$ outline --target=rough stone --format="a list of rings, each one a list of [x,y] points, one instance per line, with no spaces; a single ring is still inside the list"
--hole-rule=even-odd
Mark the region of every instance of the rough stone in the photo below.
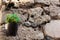
[[[30,28],[25,27],[23,26],[19,26],[21,27],[17,30],[20,31],[18,33],[20,38],[23,39],[28,39],[26,40],[32,39],[30,40],[35,39],[43,39],[44,37],[42,32],[40,31],[34,31],[34,29],[30,27]]]
[[[43,11],[43,9],[39,7],[31,9],[28,11],[30,15],[29,17],[29,21],[33,22],[37,22],[34,20],[37,18],[41,19],[39,18]]]
[[[50,16],[54,16],[58,15],[59,12],[60,14],[60,7],[55,6],[51,6],[49,7],[50,11]]]
[[[17,35],[14,37],[15,36],[9,37],[11,36],[7,37],[6,36],[6,40],[26,40],[24,39],[29,40],[34,40],[32,39],[38,40],[36,39],[40,40],[44,38],[44,36],[42,32],[43,31],[37,31],[39,30],[34,31],[34,29],[30,27],[29,28],[24,26],[20,25],[18,29]]]
[[[42,21],[44,18],[46,22],[47,22],[51,20],[51,17],[49,15],[45,15],[41,17],[43,17]]]
[[[51,17],[47,15],[46,16],[43,12],[43,15],[41,15],[43,11],[43,9],[39,7],[31,9],[29,11],[30,14],[29,21],[34,23],[38,25],[43,23],[46,22],[50,21],[51,19]]]
[[[50,0],[50,3],[53,5],[60,5],[60,1],[58,0]]]
[[[49,0],[35,0],[35,2],[40,3],[47,5],[51,5],[50,4]]]
[[[45,11],[49,12],[49,10],[50,12],[49,7],[43,7]]]
[[[32,15],[41,15],[41,14],[43,11],[44,10],[40,7],[35,7],[37,8],[32,8],[28,10],[29,14]]]
[[[19,3],[20,1],[20,5],[24,5],[27,6],[28,4],[28,6],[33,4],[34,2],[34,0],[20,0]]]
[[[28,15],[27,14],[23,15],[21,15],[19,14],[21,20],[20,20],[22,23],[26,21],[28,17]]]

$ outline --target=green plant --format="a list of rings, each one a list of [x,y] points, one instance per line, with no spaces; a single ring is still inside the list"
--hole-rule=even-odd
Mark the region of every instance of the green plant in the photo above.
[[[7,14],[6,18],[6,22],[10,23],[13,22],[17,23],[21,20],[20,19],[16,14]]]

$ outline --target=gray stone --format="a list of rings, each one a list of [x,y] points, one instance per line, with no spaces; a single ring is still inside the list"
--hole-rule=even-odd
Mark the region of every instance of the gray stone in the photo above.
[[[27,14],[23,15],[19,14],[21,20],[20,20],[22,23],[26,21],[24,20],[27,20],[28,16]]]
[[[49,0],[35,0],[35,2],[44,4],[49,5],[50,5],[50,4]]]
[[[60,19],[60,12],[57,16],[58,19]]]
[[[19,21],[23,23],[24,21],[25,23],[25,19],[26,21],[28,17],[28,13],[26,9],[25,9],[19,8],[21,9],[10,9],[14,11],[12,11],[13,14],[13,12],[17,14],[21,20]]]
[[[29,17],[29,21],[34,22],[32,23],[36,23],[35,19],[36,20],[40,19],[39,20],[41,21],[41,18],[40,17],[43,11],[43,9],[39,7],[38,7],[36,8],[35,8],[28,10],[30,16]],[[37,18],[38,18],[38,19],[37,19]]]
[[[2,2],[7,3],[9,3],[9,0],[2,0]]]
[[[51,17],[48,15],[41,16],[43,17],[42,21],[43,19],[46,23],[47,22],[51,20]]]
[[[60,20],[51,20],[51,22],[46,24],[45,27],[45,33],[49,36],[55,38],[60,38]]]
[[[51,18],[48,14],[47,16],[46,13],[43,13],[43,15],[41,15],[43,11],[43,9],[39,7],[31,9],[28,11],[30,15],[29,20],[30,21],[34,23],[35,24],[39,25],[45,22],[47,22],[51,20]],[[49,9],[49,11],[50,11],[50,10]],[[32,16],[33,16],[33,17],[32,18]]]
[[[32,15],[39,15],[37,16],[41,15],[42,11],[43,13],[43,9],[40,7],[35,7],[37,8],[32,8],[28,10],[29,14]]]
[[[20,0],[19,3],[20,1],[20,5],[30,6],[31,5],[34,3],[34,0]]]
[[[18,30],[20,32],[18,32],[20,39],[32,40],[33,39],[39,39],[39,40],[44,38],[44,36],[42,32],[40,31],[34,31],[34,29],[30,27],[28,28],[24,26],[20,26]]]
[[[26,26],[31,26],[31,24],[28,20],[27,22],[22,23]]]
[[[49,7],[43,7],[45,11],[49,12],[49,10],[50,12]]]
[[[37,23],[31,23],[32,28],[36,28],[37,27]]]
[[[50,0],[50,3],[53,5],[60,5],[60,4],[59,0]]]
[[[49,6],[50,12],[50,16],[54,16],[58,15],[59,12],[60,14],[60,7],[54,6]]]
[[[45,22],[47,23],[47,22],[51,20],[51,17],[47,15],[44,15],[39,18],[35,19],[35,21],[37,24],[41,24]]]

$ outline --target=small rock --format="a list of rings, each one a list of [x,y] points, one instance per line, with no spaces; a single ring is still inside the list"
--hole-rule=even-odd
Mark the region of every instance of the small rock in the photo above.
[[[35,23],[31,23],[32,28],[36,28],[37,26],[37,24]]]
[[[9,23],[5,24],[5,30],[9,29],[8,28],[8,24]]]
[[[31,23],[27,21],[27,22],[24,23],[25,26],[31,26]]]

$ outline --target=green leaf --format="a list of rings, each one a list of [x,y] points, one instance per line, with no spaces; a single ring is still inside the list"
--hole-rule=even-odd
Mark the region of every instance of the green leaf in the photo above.
[[[13,22],[14,22],[18,23],[20,20],[20,18],[16,15],[18,14],[7,14],[6,18],[6,22],[10,22],[8,23]]]

